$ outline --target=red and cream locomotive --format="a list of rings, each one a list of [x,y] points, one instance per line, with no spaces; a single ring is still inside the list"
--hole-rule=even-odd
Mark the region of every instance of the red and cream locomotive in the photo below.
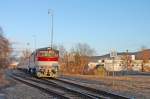
[[[59,62],[58,64],[59,56],[59,51],[57,50],[52,49],[48,47],[44,48],[40,48],[34,51],[30,56],[28,60],[25,60],[25,64],[21,66],[18,67],[20,68],[24,68],[22,69],[26,68],[29,73],[34,74],[38,77],[49,77],[54,78],[58,76],[59,72]]]
[[[30,73],[35,73],[37,77],[54,77],[54,78],[58,76],[59,65],[58,63],[59,55],[59,51],[57,50],[52,49],[48,47],[46,48],[42,48],[38,49],[32,53],[29,59],[29,62],[28,69]]]

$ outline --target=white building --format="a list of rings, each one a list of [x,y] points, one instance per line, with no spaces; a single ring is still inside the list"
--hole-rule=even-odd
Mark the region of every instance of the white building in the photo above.
[[[92,70],[93,69],[98,65],[100,65],[100,63],[98,62],[89,62],[88,65],[88,70]]]
[[[123,60],[105,60],[104,63],[104,68],[108,71],[121,71],[125,69],[125,68],[123,64]]]
[[[135,71],[141,71],[142,67],[142,62],[144,61],[140,60],[132,60],[131,66],[132,64],[132,70]]]

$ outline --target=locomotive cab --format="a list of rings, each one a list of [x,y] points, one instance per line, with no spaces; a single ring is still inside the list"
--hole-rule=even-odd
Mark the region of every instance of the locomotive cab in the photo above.
[[[58,61],[59,57],[59,51],[57,50],[52,49],[48,48],[42,48],[37,50],[35,51],[37,52],[35,52],[31,55],[29,69],[32,72],[30,73],[35,73],[37,77],[50,77],[54,78],[58,76],[59,69],[59,65]]]

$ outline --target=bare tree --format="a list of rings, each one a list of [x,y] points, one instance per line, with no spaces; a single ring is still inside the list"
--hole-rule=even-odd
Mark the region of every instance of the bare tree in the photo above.
[[[75,53],[73,52],[77,53],[82,56],[93,56],[91,55],[95,54],[95,50],[88,45],[88,44],[85,43],[81,44],[83,43],[79,43],[75,45],[71,50],[71,52]]]
[[[59,45],[58,47],[60,58],[63,58],[67,52],[66,48],[62,45]]]
[[[63,73],[68,71],[68,63],[67,65],[68,61],[68,53],[66,49],[63,45],[58,45],[57,47],[59,51],[59,61],[60,67],[60,71],[63,72]]]
[[[6,67],[8,65],[9,61],[9,59],[11,51],[11,45],[9,41],[6,37],[4,37],[2,28],[0,26],[0,69]]]
[[[65,47],[62,45],[57,46],[58,51],[59,50],[60,59],[59,63],[60,61],[60,66],[61,72],[69,74],[82,74],[84,70],[86,64],[87,65],[89,61],[89,56],[92,56],[95,52],[94,48],[93,50],[88,44],[77,43],[79,44],[77,44],[70,49],[70,51],[67,51]]]
[[[145,63],[147,63],[149,61],[150,57],[150,50],[143,48],[145,49],[141,49],[143,50],[140,52],[139,58],[143,60],[142,67],[142,71],[144,71],[144,67]]]
[[[141,51],[146,50],[148,48],[144,45],[141,46]]]
[[[30,54],[31,56],[31,51],[28,49],[24,50],[22,52],[22,57],[25,59],[29,58]]]
[[[1,26],[0,28],[0,36],[4,35],[3,34],[3,30]]]
[[[22,49],[21,54],[19,58],[18,57],[19,65],[23,65],[26,59],[27,60],[28,60],[32,52],[30,51],[32,50],[26,49],[24,50],[23,51]]]
[[[73,47],[72,48],[69,54],[69,60],[72,60],[70,61],[69,62],[70,70],[69,68],[70,72],[80,74],[82,74],[86,65],[88,64],[89,60],[89,56],[92,56],[95,52],[95,50],[91,48],[88,44],[85,43],[81,44],[83,43],[79,43],[77,44]],[[71,58],[73,59],[70,59]]]

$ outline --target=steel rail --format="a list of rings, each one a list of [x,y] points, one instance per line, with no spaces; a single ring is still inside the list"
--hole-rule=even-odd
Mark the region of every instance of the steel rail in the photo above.
[[[130,99],[132,98],[120,95],[114,93],[110,93],[105,91],[93,88],[85,86],[75,83],[64,80],[60,79],[55,79],[55,80],[65,83],[78,87],[83,88],[85,90],[89,90],[100,95],[104,96],[105,97],[109,97],[111,99]]]
[[[72,92],[78,94],[83,97],[85,98],[92,99],[131,99],[131,98],[119,95],[114,93],[110,93],[105,91],[93,88],[85,86],[71,82],[61,79],[56,79],[51,80],[47,79],[39,79],[38,83],[42,83],[48,85],[54,86],[58,88]],[[65,83],[63,84],[68,84],[74,86],[72,87],[77,87],[84,90],[88,91],[88,93],[86,92],[81,91],[83,92],[81,92],[78,90],[79,91],[75,90],[71,89],[73,88],[68,88],[62,85],[58,84],[55,82],[54,82],[55,80],[58,81]],[[38,79],[34,80],[36,79],[31,79],[31,75],[30,77],[28,76],[29,77],[25,79],[29,79],[33,81],[35,81]],[[19,75],[17,76],[21,76],[23,75]],[[92,94],[93,93],[95,94]]]
[[[70,88],[67,88],[62,85],[59,85],[55,83],[47,81],[48,80],[40,79],[34,79],[36,78],[33,79],[30,77],[25,76],[16,74],[13,75],[18,76],[28,80],[32,80],[31,81],[43,84],[50,86],[52,86],[56,88],[58,88],[65,91],[65,90],[74,94],[74,95],[82,97],[84,99],[106,99],[103,97],[97,97],[93,95],[87,94],[83,92],[77,91]],[[69,98],[71,98],[70,96]]]
[[[42,91],[43,92],[44,92],[50,95],[53,95],[59,99],[71,99],[68,97],[64,96],[64,95],[53,90],[52,90],[45,88],[39,86],[31,83],[27,81],[23,80],[19,77],[17,77],[13,75],[9,75],[10,77],[18,81],[31,87],[36,88]]]

